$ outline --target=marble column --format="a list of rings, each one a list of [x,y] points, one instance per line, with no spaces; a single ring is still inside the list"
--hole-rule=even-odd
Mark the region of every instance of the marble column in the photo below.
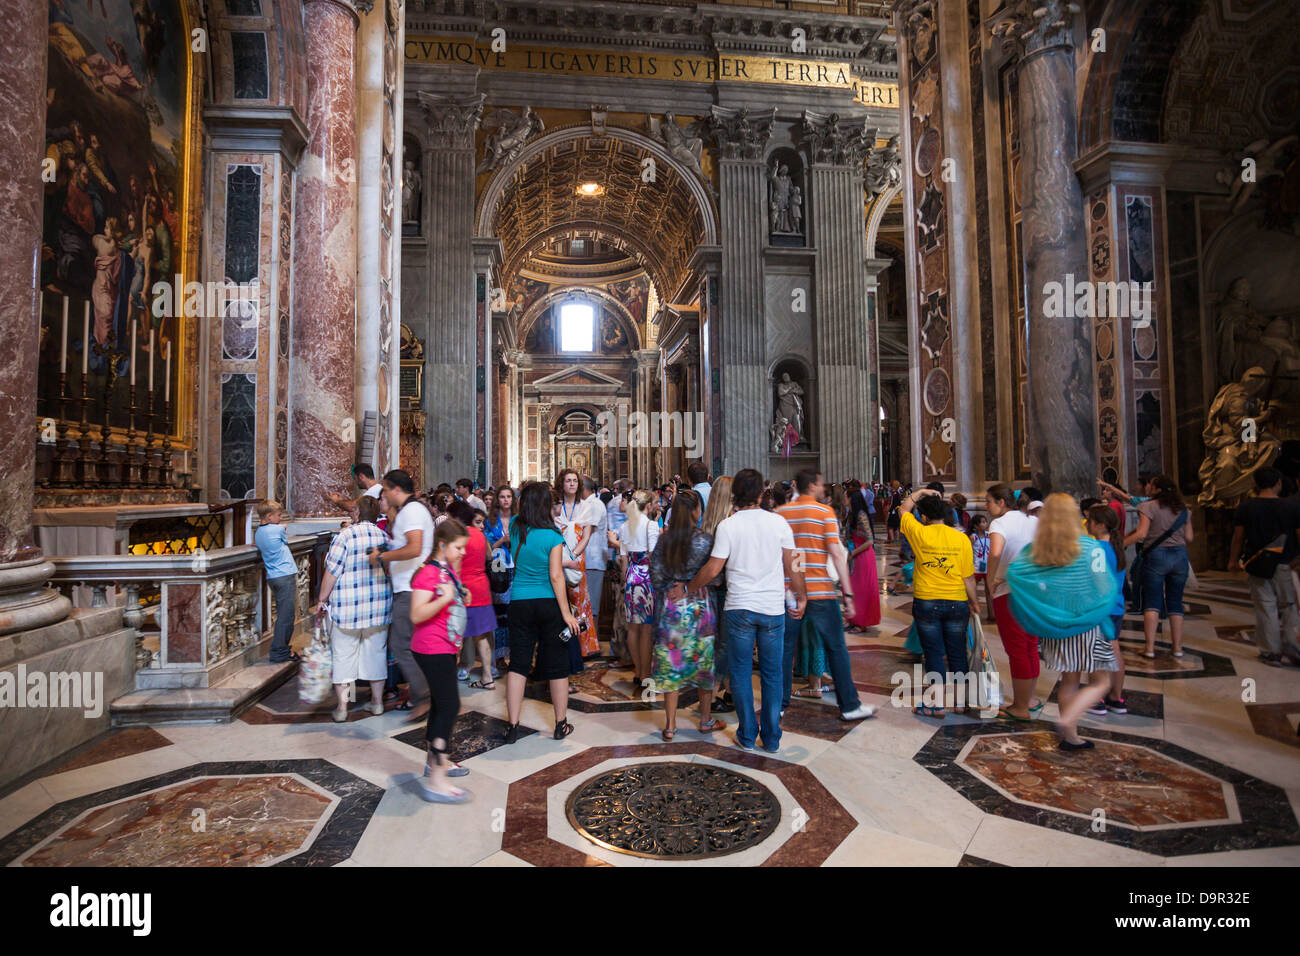
[[[871,456],[876,465],[872,478],[886,480],[896,476],[883,474],[885,450],[882,443],[882,431],[880,426],[881,392],[882,384],[880,372],[879,341],[879,311],[882,298],[880,293],[879,276],[892,263],[893,259],[869,258],[865,260],[864,272],[868,305],[867,310],[867,346],[868,350],[867,365],[864,371],[868,384],[868,403],[867,422]],[[902,427],[899,423],[891,423],[895,429]]]
[[[42,0],[18,0],[6,10],[6,28],[0,36],[0,191],[6,213],[8,240],[0,250],[0,459],[4,462],[5,479],[0,485],[0,633],[36,628],[64,619],[70,606],[68,600],[44,585],[54,570],[31,541],[35,466],[38,344],[40,335],[38,279],[41,244],[43,190],[40,167],[44,152],[48,9]]]
[[[425,407],[430,410],[426,456],[431,481],[454,481],[463,477],[473,477],[477,457],[475,420],[477,403],[476,378],[478,339],[478,304],[473,241],[475,190],[474,134],[483,108],[484,94],[454,97],[436,95],[421,91],[418,95],[429,127],[428,176],[425,185],[425,221],[434,225],[428,231],[429,314],[432,322],[426,350]]]
[[[654,407],[653,400],[655,377],[658,370],[659,354],[657,349],[636,350],[633,354],[636,362],[634,402],[633,411],[645,413],[643,428],[639,430],[640,441],[629,449],[634,480],[638,487],[646,487],[651,483],[660,484],[662,480],[656,473],[655,456],[656,449],[651,443],[652,437],[649,433],[651,414],[660,410]],[[629,423],[629,437],[633,431]]]
[[[501,267],[503,259],[503,244],[499,238],[478,238],[473,241],[475,280],[475,378],[476,400],[475,406],[476,466],[476,476],[488,483],[492,482],[496,466],[494,445],[489,439],[495,414],[495,408],[493,383],[495,374],[490,348],[494,333],[492,312],[490,307],[491,291],[495,284],[493,277]]]
[[[841,481],[850,477],[869,479],[872,444],[867,372],[869,361],[865,258],[865,222],[862,213],[862,164],[868,151],[874,146],[875,130],[866,128],[862,122],[843,122],[806,110],[800,129],[809,165],[809,207],[812,245],[817,249],[815,268],[815,351],[818,380],[817,434],[821,468],[828,480]]]
[[[294,311],[292,329],[291,511],[298,516],[327,514],[326,493],[351,488],[350,468],[354,461],[357,433],[355,414],[357,226],[355,99],[355,35],[360,18],[349,0],[305,0],[304,11],[308,81],[308,143],[298,170],[294,255]]]
[[[718,149],[722,256],[718,308],[709,335],[717,337],[717,370],[721,379],[720,400],[722,473],[733,475],[742,468],[755,468],[766,475],[768,462],[768,430],[772,400],[766,365],[766,316],[762,256],[765,239],[766,169],[763,161],[775,112],[756,114],[713,106],[710,130]]]
[[[1081,283],[1089,277],[1081,187],[1073,166],[1077,147],[1075,52],[1071,38],[1069,5],[1063,0],[1017,0],[1006,5],[993,22],[992,32],[1019,47],[1018,79],[1019,93],[1020,181],[1029,360],[1028,443],[1033,482],[1044,491],[1063,491],[1079,496],[1094,492],[1097,467],[1094,427],[1096,407],[1093,385],[1091,331],[1088,320],[1069,316],[1049,317],[1044,308],[1048,283],[1065,283],[1071,274]]]

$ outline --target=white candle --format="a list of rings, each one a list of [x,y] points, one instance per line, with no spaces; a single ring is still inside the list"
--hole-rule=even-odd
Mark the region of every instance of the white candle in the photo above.
[[[166,349],[165,361],[164,384],[165,397],[164,398],[165,402],[170,401],[170,376],[171,354],[172,349],[170,340]]]
[[[88,370],[88,359],[91,345],[90,338],[90,303],[87,299],[85,303],[83,329],[83,353],[82,370],[83,380]]]
[[[130,372],[130,385],[134,386],[136,382],[137,328],[137,324],[132,321],[131,330]]]
[[[60,366],[61,374],[66,374],[67,342],[69,301],[67,296],[63,296],[62,321],[61,354],[61,364]]]
[[[150,331],[149,346],[148,385],[152,403],[152,395],[154,388],[154,359],[155,329],[151,327]]]

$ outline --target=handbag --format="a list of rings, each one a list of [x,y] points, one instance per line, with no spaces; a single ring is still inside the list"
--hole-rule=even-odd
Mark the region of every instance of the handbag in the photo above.
[[[444,566],[443,569],[451,580],[453,587],[453,598],[447,609],[448,616],[447,625],[447,639],[458,652],[462,647],[467,626],[467,615],[466,602],[468,598],[468,593],[450,569]]]
[[[309,704],[320,704],[326,699],[330,692],[332,684],[332,649],[328,634],[328,628],[322,625],[322,620],[319,616],[315,625],[313,637],[307,648],[302,653],[298,676],[298,694],[301,700]],[[323,619],[328,622],[328,609]]]
[[[976,704],[981,710],[990,710],[995,713],[1001,706],[1002,696],[1000,687],[1001,677],[996,665],[989,652],[979,616],[972,615],[969,627],[970,651],[969,671],[976,676],[975,686]]]
[[[1136,609],[1140,611],[1143,602],[1142,587],[1142,570],[1145,558],[1185,524],[1190,514],[1189,509],[1184,509],[1169,528],[1148,547],[1138,546],[1128,576],[1133,583],[1132,587],[1134,603],[1140,606]]]
[[[563,567],[563,572],[566,584],[570,587],[575,587],[579,585],[583,578],[583,572],[577,568]],[[567,543],[563,546],[566,559],[576,562],[578,560]]]

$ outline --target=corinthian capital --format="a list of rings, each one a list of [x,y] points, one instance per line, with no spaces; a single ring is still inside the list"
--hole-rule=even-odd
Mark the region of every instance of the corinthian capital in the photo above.
[[[876,128],[867,126],[865,120],[842,122],[837,114],[823,114],[806,110],[800,125],[800,135],[807,146],[810,158],[814,163],[823,164],[860,166],[875,144]]]
[[[438,95],[420,91],[418,94],[435,148],[456,149],[472,149],[474,145],[474,133],[481,115],[486,94],[455,97]]]
[[[771,131],[771,125],[775,118],[775,109],[752,115],[747,108],[731,109],[714,105],[707,128],[718,149],[721,159],[734,159],[762,160]]]
[[[1004,45],[1015,48],[1022,56],[1047,47],[1058,46],[1073,47],[1071,20],[1081,9],[1079,4],[1065,0],[1008,0],[988,21],[992,34],[1002,39]]]

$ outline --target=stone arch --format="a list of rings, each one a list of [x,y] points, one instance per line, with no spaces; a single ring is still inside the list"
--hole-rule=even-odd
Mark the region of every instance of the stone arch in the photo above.
[[[212,67],[212,82],[209,86],[208,103],[227,105],[281,106],[292,108],[305,123],[308,106],[305,41],[301,0],[260,0],[260,16],[232,15],[227,0],[209,0],[206,4],[206,20],[209,36],[209,54]],[[268,95],[259,99],[234,98],[233,33],[261,33],[266,42]],[[201,23],[199,16],[191,16],[191,23]]]
[[[504,265],[501,271],[503,277],[514,276],[533,251],[555,237],[574,230],[588,230],[599,233],[622,251],[627,253],[646,270],[662,297],[671,293],[665,291],[667,269],[653,247],[641,238],[596,220],[576,220],[554,225],[530,238]]]
[[[887,188],[873,203],[867,222],[866,245],[868,258],[879,258],[876,247],[879,228],[887,209],[900,194],[902,189],[902,179],[899,183]]]
[[[576,293],[598,300],[603,306],[607,306],[620,322],[629,336],[630,350],[640,350],[642,338],[636,323],[626,308],[612,295],[602,288],[572,284],[549,291],[532,304],[520,319],[516,331],[516,342],[523,342],[534,324],[543,313],[552,307],[557,300],[567,298]]]

